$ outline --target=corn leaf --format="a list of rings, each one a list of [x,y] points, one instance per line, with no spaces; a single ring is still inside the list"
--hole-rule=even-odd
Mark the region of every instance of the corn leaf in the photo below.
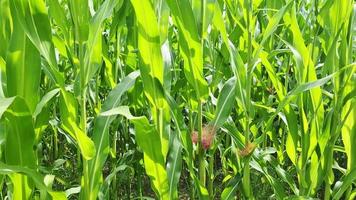
[[[81,130],[76,121],[78,113],[78,110],[76,101],[72,95],[66,91],[62,90],[61,91],[60,100],[60,104],[61,118],[63,122],[62,125],[63,129],[67,132],[74,138],[75,138],[78,145],[84,158],[84,159],[89,160],[93,158],[95,154],[96,150],[93,141],[85,134],[83,130]]]
[[[188,0],[167,0],[167,4],[169,5],[173,18],[178,28],[179,32],[179,42],[181,46],[181,51],[184,62],[184,72],[187,79],[189,83],[195,90],[197,99],[204,100],[208,94],[208,90],[207,83],[204,78],[203,73],[203,54],[200,39],[198,33],[197,25],[195,20],[191,6]]]
[[[17,19],[18,19],[15,13],[14,18],[14,29],[9,45],[8,53],[6,59],[6,68],[7,86],[8,96],[19,96],[23,98],[26,102],[29,107],[30,111],[33,112],[39,100],[39,95],[41,71],[40,55],[29,39],[27,37],[25,33]]]
[[[17,165],[23,167],[27,167],[32,169],[36,169],[37,164],[36,159],[37,159],[33,149],[35,139],[35,135],[34,128],[30,111],[25,102],[22,98],[18,97],[13,97],[11,98],[0,98],[0,118],[2,122],[5,122],[5,128],[6,132],[2,131],[1,130],[1,134],[6,134],[5,156],[5,160],[6,164],[11,165]],[[10,178],[14,185],[13,197],[17,199],[27,199],[30,197],[33,186],[25,175],[17,174],[12,174]]]
[[[144,152],[144,161],[146,173],[150,177],[153,184],[154,188],[153,188],[159,197],[163,199],[169,198],[169,189],[167,173],[165,169],[165,160],[160,148],[155,148],[161,146],[160,138],[154,125],[150,124],[147,118],[142,116],[140,117],[136,117],[132,116],[127,106],[120,106],[122,107],[117,107],[105,112],[101,113],[102,116],[120,115],[124,116],[128,119],[134,124],[135,128],[135,134],[137,143]]]
[[[44,182],[44,180],[45,178],[35,170],[27,167],[23,167],[15,165],[8,165],[4,163],[0,162],[0,174],[5,174],[10,175],[16,173],[20,173],[25,175],[31,178],[31,180],[33,180],[37,187],[42,190],[49,193],[52,197],[52,199],[61,200],[66,200],[67,198],[64,192],[58,192],[54,191],[46,186]]]
[[[236,79],[237,78],[233,77],[228,80],[227,80],[222,89],[220,94],[219,95],[217,103],[217,106],[213,121],[213,126],[215,127],[219,127],[227,120],[234,105],[235,99],[235,94],[236,88],[235,90],[236,84]]]
[[[96,198],[99,192],[100,186],[102,183],[102,174],[101,170],[104,164],[109,153],[109,130],[111,122],[114,120],[114,116],[98,116],[95,120],[93,134],[92,138],[96,149],[96,152],[92,160],[89,161],[89,174],[91,174],[90,185],[91,197]],[[120,82],[111,92],[103,104],[101,112],[105,112],[114,108],[121,105],[121,98],[123,94],[133,86],[137,78],[141,74],[137,71],[131,73]]]

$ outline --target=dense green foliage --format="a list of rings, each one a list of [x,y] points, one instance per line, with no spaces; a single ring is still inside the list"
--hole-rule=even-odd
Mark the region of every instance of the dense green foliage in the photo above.
[[[356,199],[356,3],[352,0],[43,0],[0,0],[0,199],[38,199],[168,199]]]

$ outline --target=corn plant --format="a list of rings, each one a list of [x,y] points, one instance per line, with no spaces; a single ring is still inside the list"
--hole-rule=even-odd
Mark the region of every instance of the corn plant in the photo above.
[[[356,3],[351,0],[315,0],[303,1],[281,0],[0,0],[0,194],[2,199],[175,199],[356,199],[356,100],[355,96],[356,74]]]

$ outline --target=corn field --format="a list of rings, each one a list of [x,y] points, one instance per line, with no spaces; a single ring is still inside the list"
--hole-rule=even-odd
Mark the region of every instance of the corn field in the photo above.
[[[223,199],[315,199],[356,200],[356,2],[352,0],[0,0],[0,198],[17,200],[78,199],[82,200],[151,199]]]

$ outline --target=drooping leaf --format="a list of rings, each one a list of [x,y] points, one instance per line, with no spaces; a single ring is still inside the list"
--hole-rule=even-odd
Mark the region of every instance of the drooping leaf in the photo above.
[[[161,44],[160,40],[159,27],[152,3],[149,1],[132,0],[131,2],[134,8],[137,19],[138,27],[138,48],[140,56],[140,62],[139,66],[143,82],[145,95],[150,103],[152,115],[161,141],[161,150],[165,161],[168,152],[169,134],[170,130],[169,125],[170,120],[168,106],[164,96],[164,86],[163,88],[164,80],[164,68],[163,59],[161,53]]]
[[[169,186],[167,174],[165,167],[165,160],[160,148],[161,146],[161,141],[158,133],[154,125],[150,124],[147,118],[143,116],[137,117],[132,116],[127,106],[122,106],[111,109],[105,112],[101,113],[102,116],[121,115],[128,119],[134,124],[135,128],[135,135],[136,141],[139,146],[143,151],[144,155],[144,159],[145,169],[147,174],[150,178],[153,184],[153,188],[160,199],[169,199]]]

